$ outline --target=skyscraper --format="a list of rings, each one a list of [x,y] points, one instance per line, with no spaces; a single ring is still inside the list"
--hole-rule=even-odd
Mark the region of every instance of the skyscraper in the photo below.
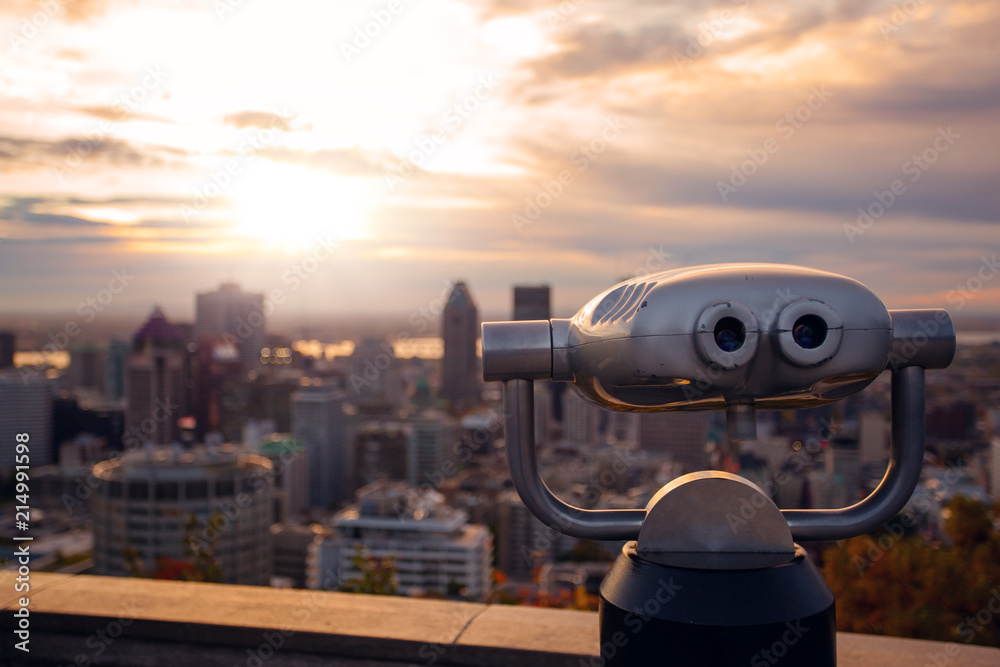
[[[551,318],[550,309],[550,289],[548,285],[542,286],[515,286],[513,293],[514,298],[513,319],[517,321],[530,320],[547,320]]]
[[[52,442],[53,402],[51,382],[41,374],[22,379],[12,370],[0,373],[0,475],[4,469],[12,470],[15,463],[16,435],[22,433],[28,434],[31,464],[39,466],[53,462]]]
[[[189,374],[185,358],[185,340],[180,329],[168,322],[162,311],[156,306],[149,318],[133,337],[132,352],[128,362],[126,378],[127,405],[123,443],[126,449],[141,446],[148,442],[155,444],[168,444],[179,438],[178,419],[185,415],[188,402],[187,381]]]
[[[443,312],[442,332],[444,350],[440,396],[447,400],[456,401],[478,402],[480,396],[479,391],[476,344],[479,333],[479,325],[477,309],[465,283],[460,281],[456,283]]]
[[[243,292],[237,283],[223,283],[216,292],[201,293],[196,296],[196,316],[194,334],[196,342],[209,335],[228,335],[237,346],[244,370],[248,370],[259,364],[260,353],[266,342],[266,320],[263,295]]]
[[[302,387],[291,395],[292,412],[291,417],[293,437],[305,445],[309,464],[309,506],[324,508],[345,498],[345,488],[350,472],[349,439],[347,418],[344,412],[344,393],[332,386],[320,384],[312,384]]]
[[[6,331],[0,332],[0,369],[14,367],[14,356],[16,340],[14,333]]]
[[[376,404],[395,406],[402,400],[404,391],[403,383],[400,374],[400,369],[391,344],[383,340],[366,338],[356,345],[350,361],[351,373],[347,383],[348,399],[356,404]]]

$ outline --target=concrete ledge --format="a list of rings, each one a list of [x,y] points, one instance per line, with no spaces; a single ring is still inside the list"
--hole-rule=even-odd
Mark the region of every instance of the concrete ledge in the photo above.
[[[597,615],[593,613],[269,588],[37,573],[30,576],[30,654],[15,650],[13,609],[17,607],[13,573],[0,574],[3,665],[99,665],[140,666],[197,664],[204,667],[344,665],[350,667],[373,667],[381,665],[452,665],[577,667],[600,664]],[[983,667],[1000,665],[999,649],[841,633],[838,638],[838,662],[842,667],[952,665]]]

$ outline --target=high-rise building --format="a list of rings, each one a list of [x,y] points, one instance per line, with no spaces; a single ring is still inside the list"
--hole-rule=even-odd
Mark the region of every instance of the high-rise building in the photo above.
[[[16,350],[16,338],[14,332],[2,331],[0,334],[0,369],[6,368],[10,368],[14,366],[14,354]]]
[[[266,321],[263,294],[244,293],[237,283],[223,283],[217,291],[197,294],[196,299],[196,316],[194,330],[195,341],[200,341],[203,337],[211,335],[226,335],[238,348],[244,371],[259,365],[261,351],[266,345]]]
[[[224,335],[212,334],[201,337],[197,344],[197,378],[195,384],[195,399],[194,412],[197,436],[202,438],[209,433],[221,433],[224,441],[238,441],[242,432],[246,410],[241,410],[246,399],[241,401],[237,395],[244,395],[248,393],[244,377],[242,363],[237,346]]]
[[[403,385],[399,365],[390,342],[382,340],[367,338],[357,344],[350,360],[350,375],[347,381],[347,397],[350,402],[358,404],[375,404],[394,406],[399,404],[403,397]]]
[[[452,401],[478,402],[480,394],[476,345],[479,334],[479,325],[477,309],[465,282],[457,282],[443,311],[442,333],[444,348],[440,397]]]
[[[840,506],[852,505],[860,499],[861,485],[861,477],[859,443],[855,438],[834,438],[827,449],[826,470],[827,474],[831,476],[836,487],[842,494],[843,502]]]
[[[111,401],[120,401],[126,397],[126,384],[127,368],[131,346],[127,341],[112,339],[108,344],[105,356],[105,374],[104,385],[106,397]]]
[[[296,440],[289,434],[272,433],[265,437],[256,448],[258,452],[269,459],[272,465],[274,507],[273,522],[291,522],[302,517],[308,506],[309,474],[309,464],[305,446]]]
[[[396,421],[387,421],[381,420],[364,422],[355,429],[353,441],[353,454],[352,477],[350,489],[354,491],[380,479],[399,481],[407,481],[412,464],[413,453],[413,432],[409,425]]]
[[[53,418],[53,392],[51,382],[40,374],[21,379],[13,370],[0,371],[0,471],[14,468],[17,434],[28,434],[29,456],[31,465],[40,466],[53,462],[52,438]]]
[[[514,286],[513,291],[514,304],[513,309],[513,320],[519,321],[530,320],[547,320],[551,318],[550,309],[550,287],[546,286]]]
[[[682,465],[685,472],[691,472],[708,468],[706,448],[708,432],[708,413],[704,411],[676,411],[672,412],[639,413],[639,449],[669,456],[673,461]]]
[[[144,445],[148,442],[155,444],[168,444],[180,438],[178,420],[185,415],[190,398],[187,385],[190,371],[185,355],[185,341],[181,330],[168,322],[162,311],[157,307],[133,337],[132,353],[128,361],[126,380],[127,405],[123,443],[126,449]]]
[[[106,357],[106,350],[93,342],[70,348],[70,364],[64,377],[64,383],[71,389],[83,389],[101,393],[104,393],[106,375],[105,371]]]
[[[188,450],[147,447],[95,465],[92,473],[100,482],[92,498],[94,542],[93,555],[95,574],[127,577],[130,573],[126,555],[129,550],[146,573],[153,574],[164,565],[161,556],[182,562],[188,559],[186,551],[190,544],[214,550],[224,583],[256,585],[268,585],[271,576],[273,555],[271,542],[272,490],[267,481],[271,463],[262,456],[217,448]]]
[[[395,563],[399,592],[406,594],[457,595],[469,600],[486,601],[491,591],[493,546],[489,531],[485,525],[469,523],[466,513],[446,505],[441,495],[434,491],[420,493],[401,482],[377,482],[358,490],[356,504],[338,513],[333,520],[333,535],[313,543],[308,576],[310,588],[338,588],[361,576],[354,563],[358,547],[368,556],[391,559]],[[329,583],[320,579],[327,573],[333,574]]]
[[[512,579],[526,580],[531,578],[534,568],[546,562],[556,560],[558,555],[568,550],[568,545],[575,540],[545,525],[528,510],[521,499],[512,488],[497,494],[495,504],[495,510],[497,530],[496,537],[496,565],[499,570]]]
[[[410,416],[406,421],[412,433],[410,464],[407,479],[411,485],[418,487],[429,483],[433,484],[439,477],[446,457],[452,451],[457,435],[455,422],[440,410],[428,409]]]
[[[344,412],[344,392],[330,385],[323,385],[320,380],[313,380],[314,384],[303,386],[291,395],[291,419],[293,436],[305,446],[309,463],[309,504],[313,507],[324,508],[347,497],[345,487],[350,477],[351,461],[349,446],[348,420]]]
[[[601,438],[599,426],[602,411],[599,407],[582,397],[580,393],[574,390],[564,392],[562,396],[563,402],[562,412],[563,440],[569,444],[579,446],[598,445]]]

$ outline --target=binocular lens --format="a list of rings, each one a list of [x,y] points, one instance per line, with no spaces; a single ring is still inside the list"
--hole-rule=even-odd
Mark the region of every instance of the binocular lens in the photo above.
[[[796,320],[792,332],[793,339],[798,346],[804,349],[814,349],[822,345],[826,338],[827,332],[827,324],[822,318],[816,315],[804,315]]]
[[[734,352],[742,347],[746,339],[746,334],[745,327],[741,321],[732,317],[724,317],[719,320],[714,329],[714,339],[718,347],[725,352]]]

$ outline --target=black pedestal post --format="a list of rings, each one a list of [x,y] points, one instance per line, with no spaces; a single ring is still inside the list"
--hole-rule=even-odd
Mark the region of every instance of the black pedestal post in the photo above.
[[[663,666],[733,667],[741,664],[750,667],[836,667],[835,601],[824,580],[800,547],[789,563],[756,569],[700,569],[656,564],[637,556],[634,542],[627,543],[601,586],[600,607],[601,656],[593,664],[610,667]]]

